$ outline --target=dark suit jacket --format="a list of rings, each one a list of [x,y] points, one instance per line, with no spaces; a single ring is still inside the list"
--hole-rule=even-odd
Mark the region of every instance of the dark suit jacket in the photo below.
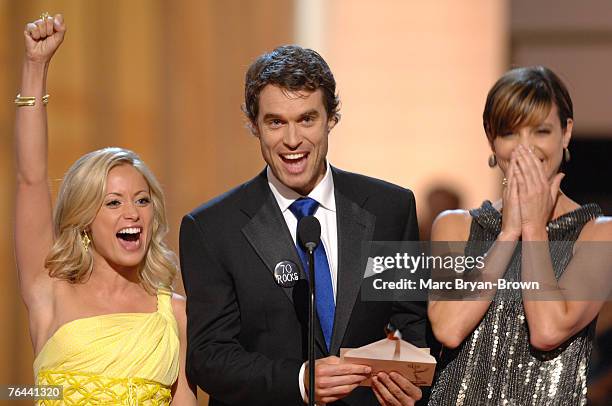
[[[299,369],[307,357],[308,286],[302,270],[302,278],[294,288],[283,288],[276,284],[273,275],[274,266],[284,259],[302,266],[287,226],[268,184],[265,169],[256,178],[201,206],[183,218],[180,233],[181,270],[187,295],[188,335],[187,374],[191,382],[199,386],[211,396],[210,405],[283,405],[303,405],[298,384]],[[404,338],[419,346],[425,346],[425,329],[426,309],[421,303],[362,302],[359,293],[366,260],[361,250],[363,241],[387,241],[418,240],[417,221],[413,194],[409,190],[378,180],[332,168],[337,212],[338,248],[338,266],[336,308],[331,347],[328,353],[319,325],[316,340],[317,358],[338,354],[341,347],[355,348],[384,338],[384,327],[394,313],[395,324],[403,327]],[[370,388],[358,388],[349,396],[336,404],[361,405],[378,404]]]

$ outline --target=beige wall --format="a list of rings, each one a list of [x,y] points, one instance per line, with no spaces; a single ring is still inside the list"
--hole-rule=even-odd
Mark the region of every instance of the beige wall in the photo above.
[[[318,45],[335,74],[342,103],[342,121],[332,132],[330,144],[330,161],[337,166],[378,177],[414,189],[418,206],[433,183],[447,185],[463,193],[465,207],[477,206],[486,198],[495,198],[498,192],[499,174],[487,167],[487,159],[490,152],[482,129],[481,115],[488,89],[505,69],[508,19],[506,1],[473,0],[460,2],[451,0],[430,2],[400,1],[335,0],[325,3],[326,8],[318,12],[324,16],[324,35],[318,36],[300,31],[303,43]],[[306,27],[311,16],[303,15]]]
[[[511,18],[512,52],[511,63],[518,65],[532,65],[541,64],[549,67],[559,74],[568,87],[574,103],[574,135],[602,138],[612,138],[612,81],[609,76],[612,71],[612,2],[605,0],[583,0],[579,2],[571,0],[541,0],[536,2],[528,0],[517,0],[512,3]]]

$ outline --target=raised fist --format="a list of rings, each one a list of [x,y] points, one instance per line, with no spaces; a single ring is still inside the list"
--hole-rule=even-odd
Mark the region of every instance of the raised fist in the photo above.
[[[57,14],[53,17],[47,17],[27,24],[24,31],[26,52],[26,59],[33,62],[48,63],[62,42],[66,31],[66,27],[61,14]]]

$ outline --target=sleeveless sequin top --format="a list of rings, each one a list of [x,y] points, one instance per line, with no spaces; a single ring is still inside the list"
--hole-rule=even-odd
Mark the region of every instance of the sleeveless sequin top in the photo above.
[[[520,291],[505,293],[499,291],[477,328],[455,349],[444,348],[429,405],[467,405],[518,405],[586,405],[586,377],[595,329],[596,320],[555,350],[544,352],[530,346],[527,322],[521,300],[503,295],[520,295]],[[555,274],[558,280],[571,258],[573,246],[583,226],[593,218],[602,215],[601,210],[596,204],[587,204],[550,222],[547,229],[549,241],[562,241],[567,243],[551,245],[551,257]],[[472,218],[469,240],[466,249],[467,255],[481,255],[488,250],[501,231],[501,214],[486,200],[480,208],[470,211]],[[506,280],[519,281],[521,259],[517,249],[504,276]]]
[[[153,313],[121,313],[101,315],[74,320],[61,326],[44,345],[34,362],[34,371],[37,385],[63,385],[63,400],[40,400],[37,405],[169,405],[171,400],[171,387],[178,378],[179,366],[179,342],[178,327],[173,313],[170,291],[159,289],[157,296],[157,311]]]

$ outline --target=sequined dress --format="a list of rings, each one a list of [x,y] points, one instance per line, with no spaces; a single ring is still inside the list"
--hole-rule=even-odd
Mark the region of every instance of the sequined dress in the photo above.
[[[595,320],[557,349],[547,352],[539,351],[530,346],[527,322],[521,301],[509,295],[520,295],[520,291],[499,292],[479,324],[457,349],[444,348],[429,405],[496,405],[586,405],[586,377],[595,329]],[[571,258],[573,245],[584,225],[591,219],[601,215],[601,209],[595,204],[587,204],[552,221],[548,226],[549,241],[563,241],[564,243],[551,245],[551,258],[557,279],[561,276]],[[486,200],[481,207],[470,211],[472,221],[466,252],[470,255],[481,255],[488,250],[501,230],[501,214]],[[504,276],[506,280],[520,281],[520,253],[517,249]]]

